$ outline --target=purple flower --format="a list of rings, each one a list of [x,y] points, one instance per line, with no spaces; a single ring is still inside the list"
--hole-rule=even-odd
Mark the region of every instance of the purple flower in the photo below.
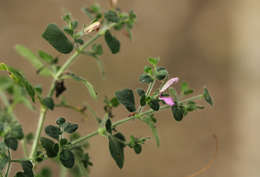
[[[161,96],[161,94],[165,91],[173,84],[179,81],[179,79],[180,78],[177,77],[173,78],[167,81],[162,88],[161,87],[159,99],[162,100],[167,104],[171,106],[173,106],[175,104],[172,98],[170,97]]]

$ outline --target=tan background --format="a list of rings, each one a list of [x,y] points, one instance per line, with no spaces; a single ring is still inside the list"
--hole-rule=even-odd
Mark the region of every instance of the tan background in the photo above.
[[[215,102],[215,107],[189,114],[181,123],[175,122],[172,118],[170,111],[165,111],[156,115],[159,120],[158,128],[161,139],[161,148],[156,148],[154,140],[146,144],[143,153],[137,156],[131,151],[127,149],[125,166],[122,170],[118,169],[109,154],[106,140],[100,136],[91,139],[90,153],[94,166],[91,170],[91,176],[95,177],[114,176],[157,177],[161,176],[170,177],[184,177],[203,167],[213,157],[215,150],[215,140],[211,137],[213,133],[217,135],[219,142],[219,151],[212,167],[200,176],[205,177],[260,177],[259,167],[260,157],[259,149],[260,143],[258,136],[259,94],[259,36],[260,27],[259,23],[260,5],[257,1],[248,1],[236,0],[231,1],[217,0],[156,0],[137,0],[125,1],[121,0],[118,5],[125,10],[133,9],[139,18],[134,30],[134,38],[132,43],[121,34],[116,35],[121,39],[122,46],[120,54],[113,56],[105,47],[105,54],[102,58],[108,78],[103,82],[93,60],[82,56],[70,69],[85,77],[95,85],[100,92],[105,90],[105,94],[111,96],[114,91],[128,87],[132,88],[143,87],[136,80],[142,71],[148,56],[161,56],[161,65],[167,67],[172,76],[178,76],[181,80],[188,81],[198,93],[205,84],[213,95]],[[93,1],[67,0],[6,0],[0,0],[0,53],[1,61],[23,70],[28,79],[35,84],[44,82],[45,93],[50,80],[37,77],[32,67],[24,60],[16,54],[13,48],[16,43],[23,44],[35,51],[42,49],[55,53],[40,36],[48,23],[55,23],[62,25],[60,17],[66,9],[71,12],[75,18],[87,23],[87,18],[79,11],[82,6],[90,5]],[[68,90],[66,94],[72,104],[78,105],[86,100],[102,114],[102,99],[98,102],[92,101],[85,89],[74,82],[67,82]],[[90,119],[84,123],[82,115],[58,108],[57,111],[48,114],[48,123],[53,123],[59,115],[80,123],[80,130],[85,134],[96,128],[95,120]],[[20,106],[17,111],[18,118],[26,128],[25,133],[35,130],[38,116],[37,112],[31,112]],[[134,122],[127,125],[123,125],[120,129],[129,135],[133,134],[141,136],[151,134],[150,130],[139,122]],[[125,112],[119,110],[115,119],[126,116]],[[98,1],[108,6],[107,1]]]

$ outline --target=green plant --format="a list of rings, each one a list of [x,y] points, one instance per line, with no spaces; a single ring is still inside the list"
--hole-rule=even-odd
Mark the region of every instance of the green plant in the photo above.
[[[190,112],[205,108],[197,104],[195,100],[205,99],[210,105],[214,105],[207,89],[200,95],[189,97],[194,91],[186,83],[182,83],[179,94],[171,85],[178,82],[179,78],[176,77],[169,79],[168,71],[164,68],[159,66],[159,58],[148,58],[149,65],[145,66],[143,74],[140,75],[139,81],[148,87],[146,90],[139,88],[134,91],[128,88],[117,91],[112,98],[105,97],[104,104],[105,115],[99,118],[90,105],[86,105],[82,108],[78,108],[68,103],[66,98],[61,95],[66,91],[65,83],[67,79],[72,79],[83,84],[88,89],[89,93],[93,99],[97,99],[97,94],[93,85],[86,79],[68,70],[69,66],[81,55],[86,55],[95,59],[101,74],[104,76],[103,66],[100,57],[103,53],[103,49],[102,45],[98,43],[98,39],[104,36],[105,41],[112,54],[117,54],[120,50],[120,42],[113,33],[113,30],[126,30],[129,38],[132,36],[131,31],[136,20],[136,16],[133,11],[126,13],[117,8],[111,8],[110,10],[103,11],[97,3],[88,8],[84,8],[83,11],[90,19],[90,25],[84,25],[80,28],[78,21],[74,20],[69,13],[63,16],[65,25],[62,31],[56,24],[49,24],[41,36],[63,56],[56,57],[44,51],[39,50],[37,55],[27,48],[21,45],[16,45],[16,51],[33,65],[36,69],[36,73],[52,79],[52,83],[47,95],[43,95],[42,88],[31,84],[20,71],[3,63],[0,64],[0,70],[5,72],[9,75],[0,77],[0,96],[2,103],[0,110],[0,176],[8,177],[12,163],[19,163],[24,171],[16,172],[16,177],[31,177],[35,176],[42,177],[47,177],[51,175],[48,168],[42,168],[40,171],[35,168],[38,164],[48,159],[52,159],[61,165],[61,175],[66,176],[64,169],[67,168],[75,176],[88,176],[88,170],[93,164],[87,151],[89,139],[96,135],[105,136],[108,140],[108,147],[112,157],[119,168],[123,168],[124,164],[124,148],[131,148],[137,154],[142,153],[142,146],[151,137],[139,137],[131,135],[128,139],[123,133],[118,131],[117,127],[131,120],[136,120],[147,124],[151,129],[156,141],[158,147],[160,143],[156,127],[157,120],[153,113],[167,109],[171,110],[175,120],[180,121]],[[77,133],[78,125],[68,121],[62,117],[58,118],[55,125],[43,126],[49,110],[54,111],[56,107],[64,107],[84,114],[88,111],[96,118],[98,125],[97,130],[85,135],[81,136]],[[30,109],[34,110],[36,102],[40,103],[38,125],[35,133],[24,135],[22,127],[14,113],[15,106],[20,103],[24,104]],[[123,105],[130,114],[126,117],[115,122],[113,110],[121,104]],[[20,143],[24,150],[24,157],[19,159],[13,159],[11,155],[11,151],[15,151]],[[68,54],[70,55],[64,64],[60,65],[59,60]],[[48,137],[40,137],[43,129]],[[113,7],[116,5],[116,1],[112,1]],[[155,88],[155,83],[159,83],[159,87]],[[32,146],[29,154],[28,150],[28,146]],[[138,99],[134,97],[138,94]]]

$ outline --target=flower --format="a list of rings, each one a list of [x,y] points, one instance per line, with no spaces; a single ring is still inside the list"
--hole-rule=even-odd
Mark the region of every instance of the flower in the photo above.
[[[179,79],[180,78],[176,77],[174,78],[173,78],[167,81],[160,90],[160,93],[159,100],[162,100],[167,104],[171,106],[173,106],[175,104],[172,98],[168,96],[169,97],[161,96],[163,92],[167,90],[171,85],[179,81]]]

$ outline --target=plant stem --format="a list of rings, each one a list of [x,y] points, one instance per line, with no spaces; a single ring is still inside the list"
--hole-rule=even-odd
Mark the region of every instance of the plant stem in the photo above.
[[[24,153],[25,158],[28,158],[28,153],[26,145],[26,140],[25,137],[22,141],[22,146]]]
[[[11,166],[11,154],[9,148],[8,149],[8,155],[10,160],[9,160],[6,172],[5,177],[8,177]]]
[[[148,114],[155,112],[154,110],[150,109],[148,110],[140,113],[133,116],[127,117],[116,122],[112,124],[112,128],[114,128],[131,120],[133,120]],[[95,131],[94,131],[85,136],[79,138],[71,142],[71,145],[74,145],[82,142],[88,139],[89,139],[94,136],[98,135],[98,130],[97,130]],[[185,102],[197,100],[202,98],[204,96],[201,94],[199,95],[185,99],[179,102],[180,103],[185,103]],[[172,106],[166,105],[162,105],[164,106],[161,106],[159,111],[161,111],[169,108]]]
[[[155,78],[152,83],[149,84],[146,92],[146,96],[150,96],[152,90],[156,82]],[[138,113],[142,112],[143,108],[143,106],[139,106],[137,113]]]
[[[67,169],[60,163],[59,162],[60,166],[60,177],[66,177],[67,171]]]
[[[60,77],[63,73],[71,64],[80,54],[83,51],[96,40],[105,33],[103,32],[111,28],[116,24],[114,23],[107,26],[103,28],[105,29],[101,29],[101,31],[94,36],[83,45],[65,62],[55,75],[52,83],[48,94],[47,96],[51,98],[54,93],[55,89],[55,84],[56,82]],[[30,158],[34,159],[34,158],[37,148],[40,136],[42,130],[46,115],[48,109],[44,107],[42,107],[41,110],[38,124],[35,137],[33,143],[31,151]]]

